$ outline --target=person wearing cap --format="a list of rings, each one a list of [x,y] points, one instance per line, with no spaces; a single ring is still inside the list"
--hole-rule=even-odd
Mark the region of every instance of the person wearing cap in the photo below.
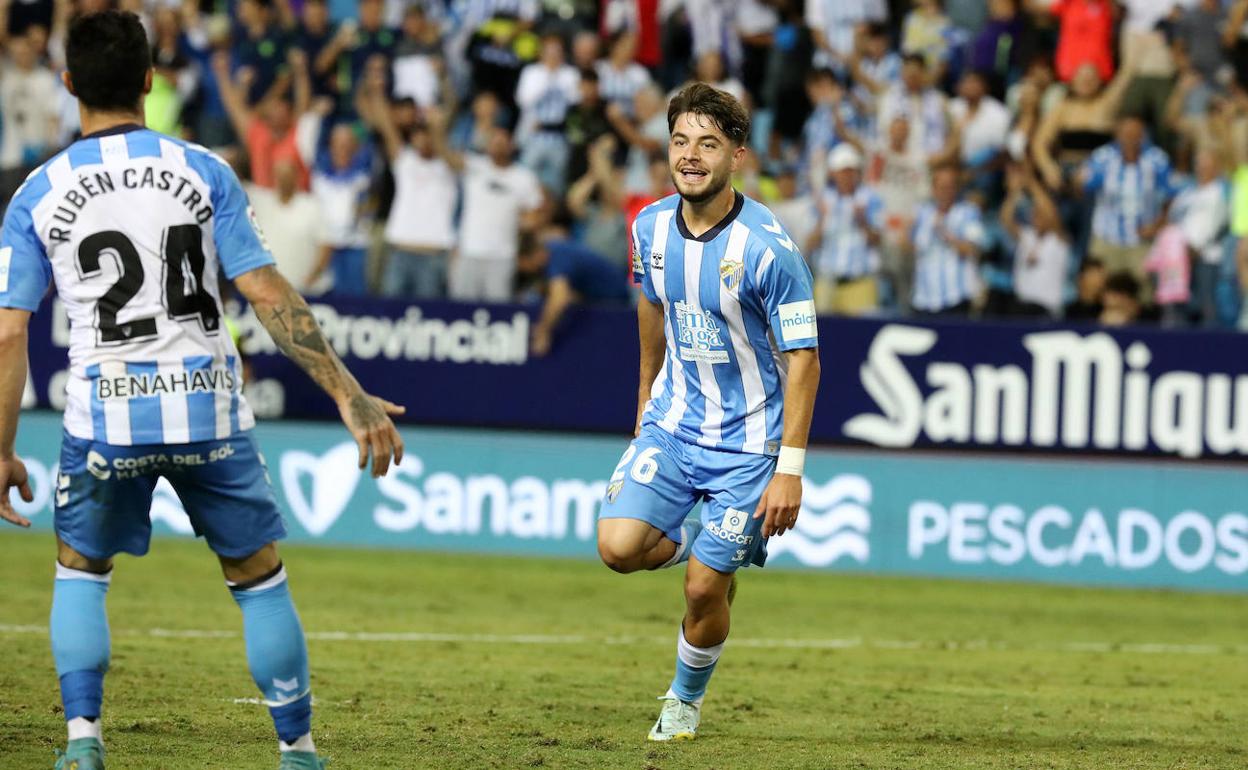
[[[806,250],[812,257],[815,282],[815,303],[817,313],[857,316],[868,314],[878,310],[880,293],[878,279],[881,263],[879,249],[884,222],[883,203],[877,191],[862,183],[862,157],[852,145],[842,142],[829,153],[827,162],[829,182],[818,198],[818,221]]]

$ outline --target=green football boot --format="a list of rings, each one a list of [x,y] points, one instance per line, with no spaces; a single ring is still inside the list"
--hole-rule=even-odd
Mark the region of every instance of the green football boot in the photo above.
[[[328,760],[312,752],[290,751],[281,753],[281,761],[278,770],[325,770]]]
[[[54,766],[54,770],[104,770],[104,748],[100,740],[96,738],[82,738],[69,741],[65,751],[57,751],[57,760]]]

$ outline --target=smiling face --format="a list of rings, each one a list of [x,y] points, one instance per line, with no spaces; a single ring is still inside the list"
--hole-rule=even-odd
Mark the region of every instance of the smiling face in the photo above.
[[[686,112],[676,117],[669,144],[669,167],[676,189],[685,200],[695,204],[702,203],[715,197],[728,185],[745,152],[744,148],[732,142],[708,115]]]

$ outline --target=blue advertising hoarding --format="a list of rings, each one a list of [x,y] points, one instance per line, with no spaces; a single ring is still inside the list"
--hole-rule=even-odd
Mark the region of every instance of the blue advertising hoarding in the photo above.
[[[1248,335],[1135,328],[1118,330],[1004,323],[823,318],[819,322],[823,374],[811,431],[814,442],[902,448],[1009,449],[1243,459],[1248,456]],[[409,423],[608,432],[631,431],[636,409],[638,347],[635,316],[628,308],[579,308],[570,314],[549,357],[533,358],[527,349],[533,307],[422,303],[415,305],[371,299],[312,303],[313,311],[335,348],[367,389],[406,406]],[[296,367],[280,355],[253,316],[235,314],[249,368],[247,395],[257,413],[263,417],[334,418],[334,407]],[[63,403],[68,329],[63,308],[52,300],[34,318],[31,335],[31,403],[56,409]]]
[[[802,512],[796,530],[769,542],[769,566],[880,573],[1232,591],[1248,591],[1248,498],[1243,473],[1236,468],[1135,460],[1040,460],[1022,457],[813,449],[808,456]],[[256,430],[293,542],[594,558],[597,507],[629,437],[404,427],[407,458],[388,476],[377,481],[356,468],[357,448],[339,425],[263,421]],[[50,529],[58,471],[59,414],[31,411],[23,415],[17,447],[29,468],[36,500],[29,504],[11,496],[17,509],[42,529]],[[161,482],[151,512],[157,534],[190,535],[191,528],[171,487]]]

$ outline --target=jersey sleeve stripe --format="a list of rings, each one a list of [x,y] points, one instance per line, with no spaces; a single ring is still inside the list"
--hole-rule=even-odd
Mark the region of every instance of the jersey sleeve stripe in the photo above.
[[[98,165],[102,163],[102,155],[99,139],[79,140],[71,146],[65,156],[71,169],[77,169],[89,165]]]
[[[771,248],[767,248],[762,258],[760,259],[759,264],[755,272],[755,277],[756,285],[760,284],[766,271],[775,259],[775,255]]]
[[[147,130],[127,132],[124,136],[128,150],[129,158],[133,159],[147,157],[161,157],[161,143],[158,135]]]

